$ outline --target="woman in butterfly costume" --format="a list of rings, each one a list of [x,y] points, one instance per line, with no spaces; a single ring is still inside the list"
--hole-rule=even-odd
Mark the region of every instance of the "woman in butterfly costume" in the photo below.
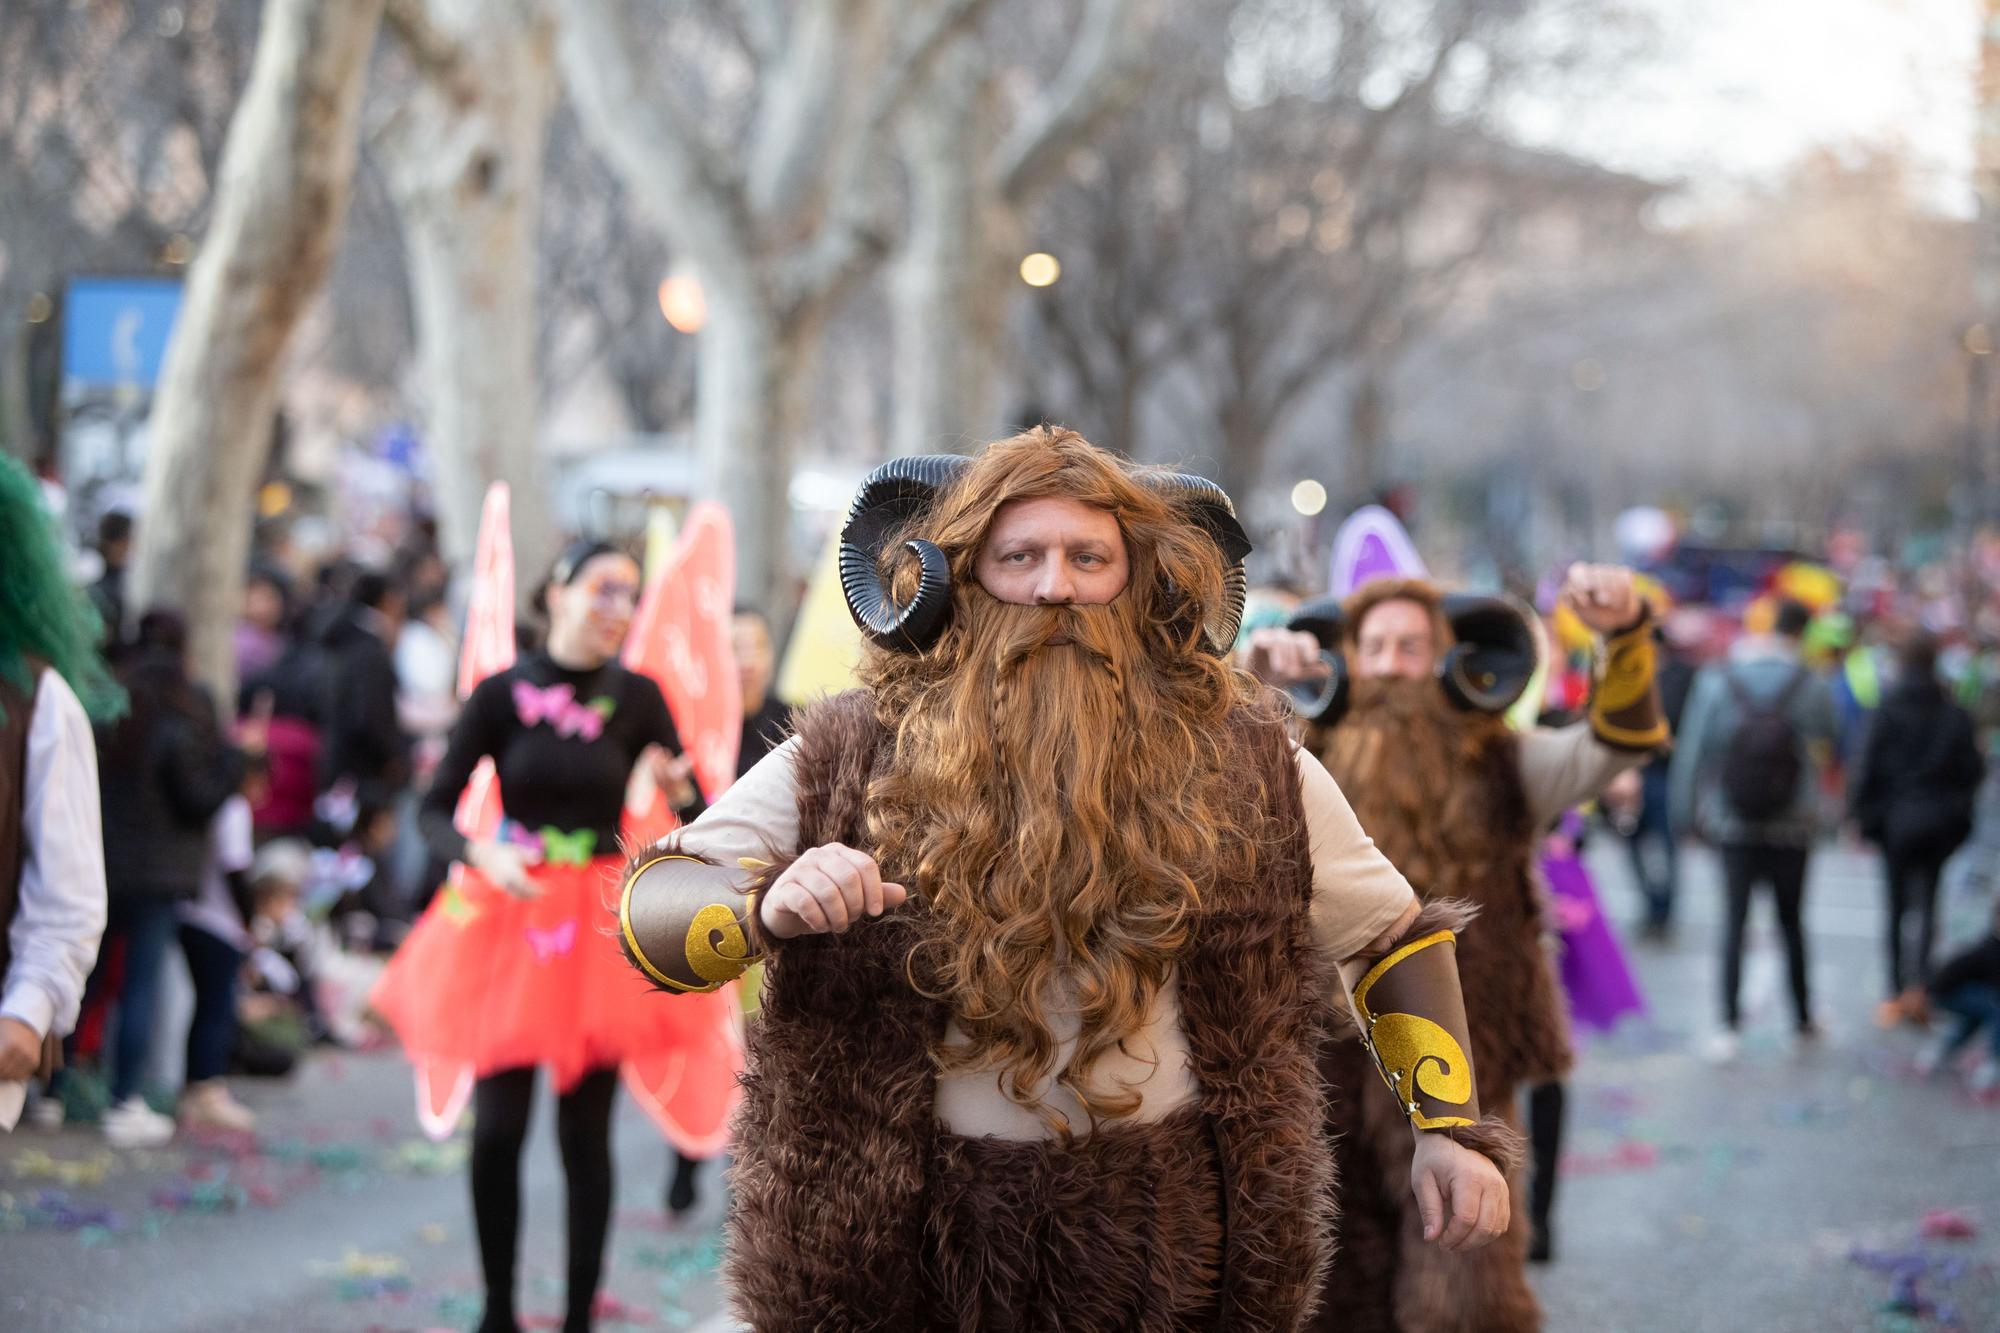
[[[641,571],[630,557],[605,544],[577,543],[560,557],[544,595],[550,626],[547,646],[482,681],[467,700],[422,809],[423,830],[439,856],[461,864],[391,963],[372,1000],[415,1060],[461,1061],[475,1073],[471,1183],[481,1262],[487,1289],[483,1333],[515,1329],[514,1272],[519,1226],[519,1167],[537,1065],[549,1065],[558,1090],[558,1137],[567,1177],[568,1267],[566,1330],[588,1329],[601,1270],[613,1191],[609,1121],[621,1062],[686,1047],[688,1019],[646,999],[606,930],[628,783],[643,764],[683,818],[704,808],[659,685],[615,660],[639,601]],[[482,759],[493,759],[504,816],[494,837],[466,839],[454,824],[454,807]]]

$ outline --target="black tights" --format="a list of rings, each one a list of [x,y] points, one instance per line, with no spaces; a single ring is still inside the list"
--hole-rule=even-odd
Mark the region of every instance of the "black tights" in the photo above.
[[[1552,1257],[1551,1215],[1555,1198],[1565,1115],[1566,1084],[1553,1081],[1532,1086],[1528,1093],[1528,1122],[1531,1153],[1531,1170],[1528,1212],[1533,1229],[1530,1245],[1530,1257],[1544,1262]]]
[[[515,1328],[515,1267],[519,1236],[521,1150],[528,1131],[535,1081],[534,1067],[506,1070],[478,1081],[474,1091],[475,1121],[470,1161],[473,1207],[487,1298],[481,1333],[511,1333]],[[614,1192],[610,1121],[617,1080],[615,1069],[599,1069],[585,1076],[573,1091],[558,1097],[557,1132],[567,1185],[567,1275],[565,1333],[591,1328],[591,1310],[599,1284]]]

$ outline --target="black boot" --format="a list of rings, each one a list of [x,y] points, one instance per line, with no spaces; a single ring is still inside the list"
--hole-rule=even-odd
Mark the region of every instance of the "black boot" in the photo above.
[[[696,1188],[696,1176],[699,1160],[689,1158],[676,1151],[674,1170],[666,1196],[666,1210],[672,1218],[680,1218],[693,1209],[698,1199]]]
[[[1532,1228],[1528,1258],[1531,1263],[1549,1263],[1553,1258],[1553,1248],[1550,1221],[1558,1176],[1566,1087],[1556,1081],[1535,1086],[1530,1090],[1528,1102],[1529,1135],[1532,1159],[1532,1175],[1529,1193],[1529,1216]]]
[[[520,1333],[520,1328],[511,1306],[497,1305],[489,1299],[475,1333]]]

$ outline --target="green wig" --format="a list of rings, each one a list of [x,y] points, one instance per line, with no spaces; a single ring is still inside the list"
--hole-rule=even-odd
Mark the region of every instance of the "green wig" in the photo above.
[[[109,721],[124,711],[125,699],[97,650],[103,626],[84,594],[66,575],[61,541],[43,504],[38,480],[15,459],[0,455],[0,675],[26,693],[33,690],[32,660],[46,664],[67,682],[94,721]]]

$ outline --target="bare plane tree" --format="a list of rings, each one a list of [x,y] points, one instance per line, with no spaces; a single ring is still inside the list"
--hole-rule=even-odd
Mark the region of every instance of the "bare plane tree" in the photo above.
[[[146,470],[146,513],[134,564],[134,604],[179,604],[189,616],[193,662],[200,677],[226,699],[233,692],[234,664],[230,632],[238,610],[249,543],[253,492],[267,458],[287,343],[330,267],[354,172],[361,96],[382,8],[381,0],[271,0],[265,12],[250,80],[232,120],[220,167],[213,212],[167,355],[153,416],[153,453]]]
[[[902,124],[901,139],[909,186],[909,226],[893,276],[892,301],[895,328],[893,451],[900,454],[933,452],[989,435],[999,426],[994,399],[1003,357],[1004,314],[1008,296],[1019,288],[1015,267],[1029,248],[1030,212],[1058,178],[1069,155],[1089,142],[1140,89],[1142,41],[1151,27],[1149,7],[1132,0],[1095,0],[1084,6],[1060,6],[1077,14],[1042,34],[1019,67],[993,59],[999,36],[963,30],[945,45]],[[1022,82],[1032,90],[1010,113],[1004,86]],[[1011,6],[1004,20],[1014,26],[1020,17]],[[1046,79],[1033,72],[1041,67],[1055,71]]]
[[[522,568],[538,571],[553,558],[555,539],[537,456],[537,236],[547,127],[556,87],[552,30],[545,11],[532,0],[389,0],[386,22],[417,70],[417,87],[374,134],[404,225],[419,339],[420,391],[426,405],[443,555],[461,567],[472,558],[484,490],[493,480],[506,480],[513,491],[513,540]]]
[[[1213,472],[1234,493],[1246,495],[1263,478],[1271,448],[1305,403],[1339,374],[1348,376],[1347,415],[1319,430],[1342,464],[1331,468],[1336,488],[1363,493],[1380,480],[1390,366],[1411,334],[1445,305],[1467,265],[1491,254],[1518,199],[1492,186],[1484,155],[1505,150],[1480,128],[1478,114],[1524,75],[1575,54],[1541,48],[1538,21],[1563,0],[1394,4],[1379,0],[1240,0],[1235,5],[1179,11],[1151,43],[1157,72],[1143,108],[1115,127],[1052,195],[1046,222],[1065,253],[1065,280],[1035,303],[1036,325],[1058,403],[1132,453],[1176,456]]]
[[[698,355],[695,433],[708,491],[727,504],[739,526],[739,582],[747,595],[777,605],[786,578],[787,489],[805,379],[826,318],[843,294],[878,262],[885,247],[881,168],[890,149],[895,116],[942,46],[982,8],[978,0],[830,0],[825,4],[714,6],[702,16],[673,12],[648,30],[621,0],[558,0],[561,60],[567,89],[582,122],[702,284],[708,310]],[[687,87],[707,95],[691,102]]]

